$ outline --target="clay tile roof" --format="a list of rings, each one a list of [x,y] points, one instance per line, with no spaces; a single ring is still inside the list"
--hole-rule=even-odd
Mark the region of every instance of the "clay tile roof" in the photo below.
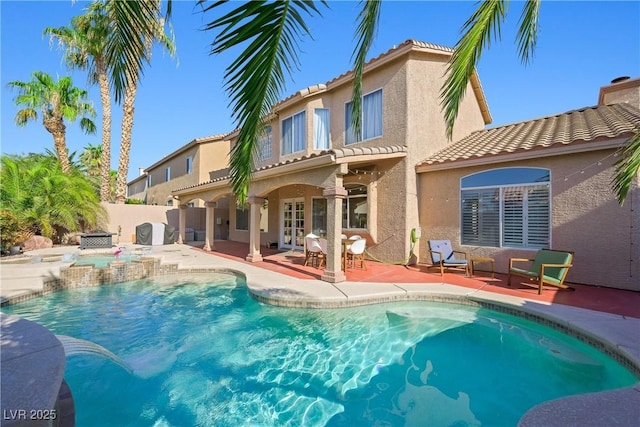
[[[452,162],[491,155],[497,155],[571,144],[579,141],[588,142],[602,137],[615,138],[627,133],[632,133],[640,130],[640,110],[626,103],[602,105],[575,110],[561,114],[474,132],[468,136],[435,153],[418,164],[418,166]]]
[[[289,159],[276,163],[266,165],[254,170],[254,172],[262,171],[299,162],[305,160],[322,156],[333,155],[338,158],[366,155],[388,154],[403,153],[407,151],[407,146],[389,146],[385,147],[349,147],[340,149],[328,150],[324,150],[306,155]],[[175,192],[194,188],[230,179],[230,175],[226,175],[209,181],[180,188],[172,190]],[[282,173],[286,173],[285,169]]]

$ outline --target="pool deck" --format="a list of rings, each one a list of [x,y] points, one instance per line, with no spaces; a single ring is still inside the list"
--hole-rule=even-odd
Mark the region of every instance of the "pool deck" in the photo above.
[[[368,271],[348,270],[346,282],[334,284],[319,280],[319,270],[301,265],[301,254],[264,250],[264,261],[252,264],[243,260],[247,245],[216,241],[216,252],[206,252],[187,245],[152,246],[150,255],[161,259],[161,263],[176,264],[180,270],[215,268],[239,271],[245,275],[250,293],[260,301],[278,305],[315,308],[328,307],[342,307],[383,302],[448,296],[508,307],[554,322],[603,343],[611,350],[622,354],[636,366],[640,366],[640,293],[587,286],[581,287],[574,292],[545,290],[541,297],[528,289],[506,288],[503,278],[493,279],[487,274],[472,278],[465,278],[455,274],[431,274],[418,267],[391,266],[368,261]],[[637,425],[640,418],[640,382],[633,387],[613,391],[568,397],[545,403],[530,410],[521,420],[519,426],[626,426]],[[45,277],[59,277],[61,268],[71,263],[58,261],[23,264],[0,263],[0,300],[42,291]],[[58,247],[50,249],[34,251],[29,255],[40,255],[45,262],[48,256],[70,253],[82,254],[105,253],[105,250],[80,250],[76,247]],[[140,250],[143,246],[127,244],[121,245],[132,251]]]

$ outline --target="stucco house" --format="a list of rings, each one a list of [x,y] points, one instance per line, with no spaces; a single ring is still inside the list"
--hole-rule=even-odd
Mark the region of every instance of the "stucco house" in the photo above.
[[[408,258],[412,244],[410,238],[411,230],[419,226],[418,178],[414,168],[417,163],[448,144],[439,103],[439,92],[452,48],[410,40],[367,62],[364,73],[362,131],[356,136],[351,128],[352,73],[348,72],[326,83],[313,86],[295,93],[273,107],[270,123],[261,140],[249,193],[249,207],[239,207],[230,216],[229,239],[249,243],[248,260],[261,260],[260,246],[272,243],[282,248],[302,248],[305,235],[310,232],[327,236],[329,254],[323,280],[342,281],[345,277],[341,269],[341,234],[357,234],[367,238],[369,254],[379,259],[396,261]],[[213,247],[216,221],[214,207],[224,200],[233,210],[236,204],[226,176],[177,189],[172,194],[180,199],[182,230],[188,203],[198,198],[206,202],[207,248]],[[453,139],[458,139],[484,127],[491,119],[478,77],[474,72],[461,108]],[[228,135],[233,147],[237,133]]]
[[[128,197],[141,200],[150,205],[174,205],[174,198],[171,192],[177,188],[200,183],[228,173],[230,141],[226,138],[226,134],[222,134],[205,137],[197,138],[182,146],[143,170],[141,174],[128,183]],[[193,206],[203,206],[200,201],[195,200]]]
[[[624,204],[620,206],[613,193],[611,183],[614,176],[618,150],[640,127],[640,79],[621,78],[600,89],[597,105],[555,115],[474,132],[424,159],[415,167],[419,178],[420,221],[425,239],[451,239],[458,249],[476,256],[494,257],[498,271],[506,272],[510,257],[531,258],[537,249],[547,247],[575,252],[574,267],[569,270],[567,281],[640,291],[640,197],[637,177]]]
[[[216,169],[208,179],[173,187],[172,195],[179,200],[179,233],[183,240],[190,205],[205,206],[206,249],[213,249],[220,225],[228,221],[228,239],[249,243],[248,261],[261,261],[261,246],[274,245],[284,249],[301,249],[307,232],[328,237],[328,257],[322,279],[335,283],[346,279],[341,269],[341,233],[366,237],[368,256],[382,261],[428,262],[427,239],[450,239],[455,247],[477,256],[495,257],[497,271],[506,272],[509,257],[533,255],[538,248],[549,247],[576,251],[575,267],[571,269],[568,281],[640,290],[638,263],[638,184],[637,179],[625,205],[619,207],[610,188],[616,151],[640,125],[640,87],[638,78],[602,87],[598,106],[486,130],[492,118],[477,74],[473,74],[460,109],[451,143],[446,137],[439,95],[452,49],[411,39],[370,60],[364,67],[362,129],[358,136],[351,129],[352,72],[348,72],[329,81],[303,89],[275,105],[257,151],[247,206],[237,206],[226,167]],[[233,148],[238,134],[236,130],[224,136]],[[420,230],[421,237],[415,242],[413,230]],[[227,218],[219,218],[226,209]]]

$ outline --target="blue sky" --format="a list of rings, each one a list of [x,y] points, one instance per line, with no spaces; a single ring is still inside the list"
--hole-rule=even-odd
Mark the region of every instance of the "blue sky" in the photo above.
[[[523,67],[517,56],[515,37],[522,3],[512,2],[498,42],[493,43],[483,55],[478,70],[495,126],[546,116],[596,104],[599,88],[619,76],[640,77],[640,2],[542,1],[538,43],[532,63]],[[223,72],[234,56],[227,54],[211,56],[208,51],[215,34],[201,31],[203,25],[216,17],[214,13],[199,13],[194,1],[174,1],[172,20],[178,53],[173,59],[158,49],[154,50],[151,66],[145,72],[137,97],[129,176],[129,180],[137,176],[139,167],[146,167],[195,138],[227,132],[234,128],[224,88]],[[13,121],[17,108],[12,101],[15,95],[7,86],[8,81],[30,81],[32,71],[40,70],[55,76],[72,75],[75,86],[87,88],[86,75],[80,72],[69,72],[61,60],[61,53],[42,36],[42,28],[68,25],[72,17],[83,13],[86,2],[56,1],[1,1],[1,149],[3,153],[42,152],[53,147],[52,139],[39,120],[19,129]],[[452,47],[458,39],[462,25],[476,7],[475,2],[457,1],[385,1],[382,7],[380,28],[370,54],[371,58],[410,38]],[[323,17],[308,19],[314,39],[303,40],[300,69],[292,76],[282,97],[313,84],[326,82],[350,69],[356,16],[358,11],[357,1],[329,2],[330,9],[323,9]],[[80,131],[78,123],[67,123],[67,142],[71,151],[80,151],[90,143],[100,144],[100,134],[86,135]],[[114,106],[112,137],[112,168],[116,170],[119,150],[121,113],[118,106]],[[99,96],[96,88],[89,88],[89,95],[100,115]]]

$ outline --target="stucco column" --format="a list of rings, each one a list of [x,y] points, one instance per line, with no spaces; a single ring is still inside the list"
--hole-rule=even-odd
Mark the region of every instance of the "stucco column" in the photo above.
[[[178,244],[183,244],[186,240],[185,236],[186,224],[186,213],[187,205],[181,204],[179,206],[179,227]]]
[[[214,239],[215,221],[215,209],[218,203],[214,202],[206,202],[205,223],[206,227],[205,236],[205,243],[202,250],[208,251],[212,251],[215,247]]]
[[[246,199],[250,206],[249,227],[249,253],[246,258],[247,261],[252,262],[258,262],[263,260],[260,250],[260,209],[265,199],[259,197],[251,196]]]
[[[327,252],[326,268],[320,279],[332,283],[342,282],[346,280],[345,274],[342,270],[342,245],[341,241],[342,219],[342,200],[346,198],[347,192],[345,188],[341,186],[327,188],[323,191],[323,195],[327,200]]]

